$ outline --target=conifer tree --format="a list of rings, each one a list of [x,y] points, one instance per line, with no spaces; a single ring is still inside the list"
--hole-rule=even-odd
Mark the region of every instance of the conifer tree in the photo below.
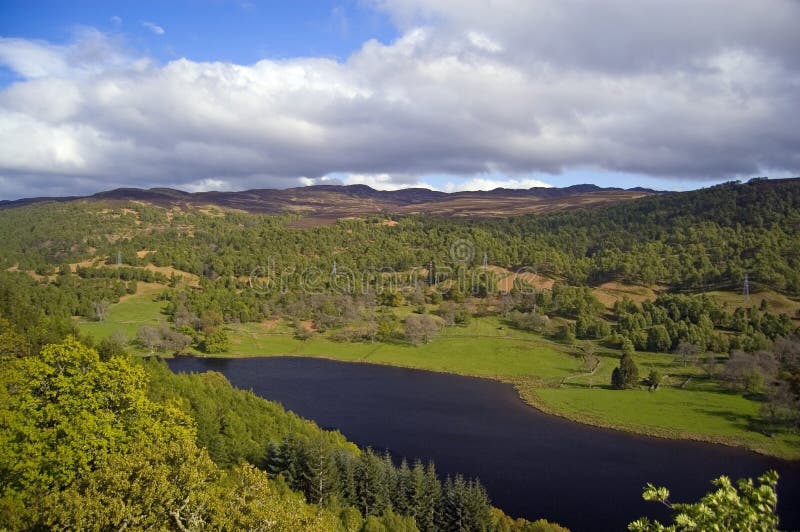
[[[633,387],[637,385],[639,381],[639,377],[638,368],[630,355],[626,353],[621,358],[619,367],[614,369],[612,373],[612,384],[615,388],[620,389]]]

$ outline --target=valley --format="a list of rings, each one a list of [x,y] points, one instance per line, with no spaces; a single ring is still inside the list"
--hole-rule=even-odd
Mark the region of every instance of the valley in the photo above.
[[[470,465],[475,456],[452,462],[459,449],[443,447],[431,455],[412,445],[382,457],[367,446],[385,445],[311,409],[297,412],[345,434],[316,429],[301,438],[268,428],[280,411],[265,403],[223,408],[212,394],[238,394],[221,374],[174,375],[154,360],[168,360],[172,369],[245,367],[249,364],[321,364],[335,374],[420,370],[482,380],[515,396],[494,407],[581,433],[580,438],[618,440],[654,449],[707,444],[709,455],[737,456],[737,463],[770,464],[782,471],[788,493],[797,485],[794,465],[800,457],[800,402],[794,392],[800,321],[800,180],[751,181],[678,194],[619,193],[584,188],[497,194],[522,198],[524,215],[501,196],[487,201],[468,218],[458,214],[464,194],[433,198],[450,206],[441,212],[430,197],[412,205],[425,211],[410,213],[412,192],[402,196],[405,206],[374,203],[399,196],[361,189],[325,189],[329,204],[317,189],[290,193],[294,206],[263,201],[273,193],[247,193],[263,203],[231,206],[237,194],[210,197],[163,191],[116,191],[91,198],[23,202],[0,209],[0,313],[5,349],[20,356],[51,349],[95,353],[99,370],[119,359],[144,368],[154,401],[174,399],[197,424],[196,441],[222,469],[244,459],[309,503],[369,517],[369,505],[343,483],[356,471],[381,470],[386,478],[412,478],[399,461],[433,458],[460,481],[437,477],[434,485],[469,507],[471,522],[522,531],[532,524],[507,517],[546,518],[585,528],[588,522],[569,518],[571,504],[564,498],[558,506],[568,513],[550,512],[543,492],[527,501],[507,497],[502,479]],[[658,477],[637,461],[630,482],[658,481],[687,487],[686,496],[697,497],[707,481],[678,468],[674,478]],[[382,499],[379,518],[388,523],[431,508]],[[290,400],[313,406],[326,400],[309,388]],[[634,520],[641,505],[621,506],[617,521]],[[469,479],[475,474],[487,483],[501,508],[491,508],[484,486]],[[353,456],[336,458],[345,438],[354,438]],[[412,394],[424,391],[393,377],[390,384]],[[253,419],[240,418],[240,408],[266,411]],[[299,195],[317,207],[298,214]],[[266,388],[258,393],[271,400],[288,400]],[[334,483],[326,485],[326,467],[337,468]],[[589,207],[575,204],[580,194],[593,196]],[[421,465],[414,474],[435,478],[433,470]],[[301,480],[305,474],[321,480],[317,488]],[[35,357],[8,360],[20,368]],[[233,385],[256,387],[230,374]],[[558,530],[557,525],[541,521],[540,530]],[[535,470],[539,462],[526,455],[523,461]],[[308,461],[320,451],[323,467]],[[755,475],[755,468],[741,468],[736,474]],[[703,476],[726,473],[721,465]],[[338,195],[351,195],[353,210]],[[425,519],[456,519],[441,513]],[[504,456],[526,452],[509,447]],[[796,518],[782,506],[787,523]],[[401,490],[391,482],[380,490]],[[293,467],[312,468],[301,475]],[[392,507],[407,513],[394,517]],[[357,489],[379,489],[368,483]]]

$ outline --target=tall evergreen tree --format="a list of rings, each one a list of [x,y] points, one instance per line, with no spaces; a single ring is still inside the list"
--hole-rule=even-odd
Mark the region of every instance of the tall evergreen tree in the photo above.
[[[620,389],[632,387],[637,385],[639,381],[639,377],[638,368],[632,358],[629,354],[624,354],[621,359],[619,367],[614,369],[612,373],[612,385],[616,388]]]

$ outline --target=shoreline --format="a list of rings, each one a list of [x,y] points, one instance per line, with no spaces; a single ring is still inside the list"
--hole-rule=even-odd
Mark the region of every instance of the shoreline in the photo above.
[[[793,454],[774,453],[752,445],[743,444],[724,437],[706,435],[679,431],[673,432],[665,428],[646,429],[636,426],[629,426],[612,423],[589,416],[581,416],[552,407],[536,395],[536,388],[529,390],[523,389],[524,381],[518,377],[477,375],[452,371],[437,370],[415,366],[365,360],[345,360],[331,356],[290,354],[255,355],[219,354],[211,356],[194,354],[173,356],[164,358],[232,359],[273,358],[306,358],[326,360],[348,364],[364,364],[400,368],[433,373],[488,380],[511,385],[514,389],[519,400],[525,405],[542,413],[584,425],[608,430],[612,430],[632,435],[678,441],[682,440],[731,447],[779,460],[790,462],[800,462],[800,448]]]

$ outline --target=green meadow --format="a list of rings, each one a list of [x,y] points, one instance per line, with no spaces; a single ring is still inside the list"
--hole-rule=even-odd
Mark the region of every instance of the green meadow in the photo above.
[[[667,376],[659,390],[614,390],[609,386],[611,373],[618,363],[619,353],[602,347],[595,350],[601,361],[595,374],[587,376],[580,357],[581,345],[567,346],[545,339],[540,335],[512,329],[496,317],[473,318],[467,327],[448,327],[432,342],[415,347],[404,343],[334,342],[324,334],[315,334],[308,340],[294,339],[292,329],[282,321],[228,325],[226,329],[231,339],[230,357],[272,356],[298,356],[319,357],[351,362],[382,364],[495,379],[515,385],[522,399],[541,410],[580,422],[660,437],[685,438],[741,446],[762,453],[790,459],[800,459],[800,435],[784,433],[769,436],[759,431],[757,423],[760,402],[721,389],[695,368],[685,368],[675,363],[671,354],[636,353],[634,357],[643,378],[653,368]],[[166,321],[156,288],[147,288],[113,306],[104,322],[80,321],[80,329],[99,339],[119,329],[132,340],[139,325]]]
[[[158,294],[163,290],[163,286],[156,284],[140,283],[139,289],[136,294],[123,297],[120,302],[111,306],[104,321],[93,321],[82,319],[78,322],[81,332],[89,334],[98,339],[104,338],[116,331],[121,331],[129,341],[135,339],[137,330],[142,325],[148,324],[152,325],[168,321],[162,313],[166,302],[157,300]]]

